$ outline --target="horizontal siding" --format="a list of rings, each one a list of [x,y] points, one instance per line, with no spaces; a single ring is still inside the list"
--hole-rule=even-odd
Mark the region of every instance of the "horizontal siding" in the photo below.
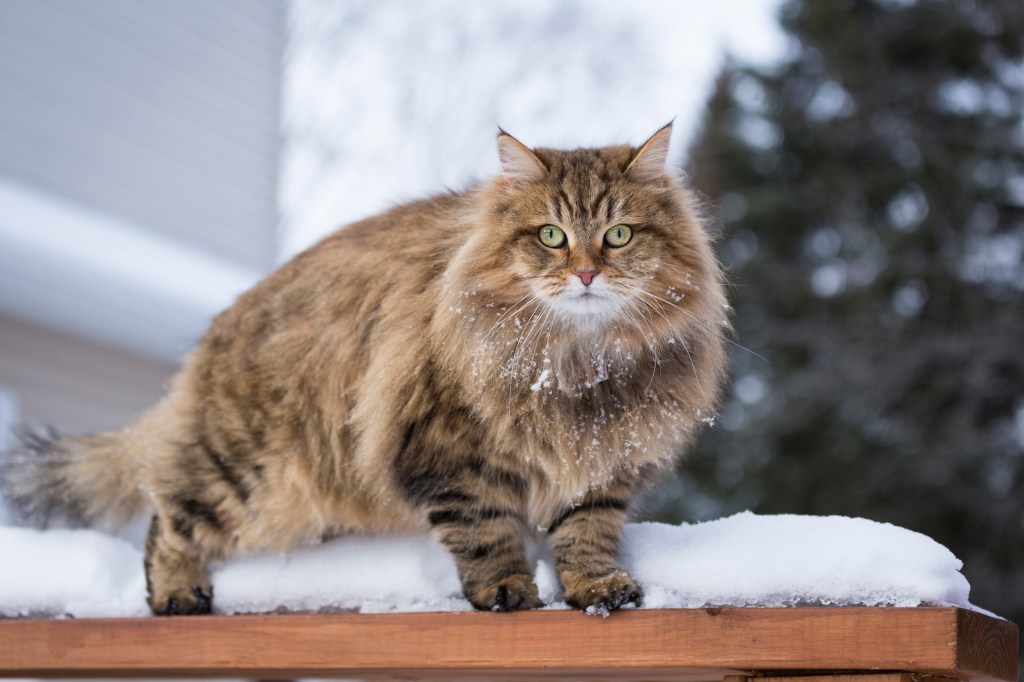
[[[276,210],[279,99],[284,27],[284,3],[273,0],[87,0],[5,0],[0,3],[0,88],[4,103],[0,110],[0,172],[36,185],[248,266],[265,268],[272,263]]]
[[[13,393],[19,405],[20,417],[23,422],[34,426],[51,425],[63,433],[82,433],[111,428],[132,420],[155,403],[164,392],[166,384],[176,370],[175,366],[146,360],[76,339],[7,317],[0,316],[0,385]]]

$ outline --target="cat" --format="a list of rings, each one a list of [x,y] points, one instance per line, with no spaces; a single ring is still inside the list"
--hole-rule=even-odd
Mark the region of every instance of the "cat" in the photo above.
[[[579,609],[604,611],[642,602],[643,588],[616,563],[624,521],[643,487],[674,463],[715,411],[725,373],[726,304],[721,273],[697,202],[667,165],[671,123],[636,148],[626,145],[563,151],[527,147],[503,130],[496,138],[501,171],[488,182],[404,205],[345,227],[308,249],[260,282],[215,319],[158,404],[130,426],[100,434],[71,437],[28,433],[0,472],[7,499],[27,520],[61,517],[85,524],[116,524],[144,511],[153,514],[144,548],[148,603],[155,614],[205,614],[214,608],[207,564],[240,553],[283,549],[345,533],[431,531],[454,558],[465,597],[479,610],[507,611],[542,607],[525,551],[525,538],[537,533],[548,539],[566,603]]]

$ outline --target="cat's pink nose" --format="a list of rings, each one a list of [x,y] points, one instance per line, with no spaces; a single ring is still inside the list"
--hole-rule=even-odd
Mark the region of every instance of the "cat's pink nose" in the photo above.
[[[575,272],[576,275],[579,276],[585,286],[589,286],[593,280],[596,275],[598,274],[596,270],[580,270]]]

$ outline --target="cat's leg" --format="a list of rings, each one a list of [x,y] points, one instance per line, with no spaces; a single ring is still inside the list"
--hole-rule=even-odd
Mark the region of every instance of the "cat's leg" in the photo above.
[[[400,477],[410,500],[424,512],[435,535],[454,557],[465,596],[477,609],[495,611],[523,610],[542,606],[526,556],[525,543],[525,503],[527,482],[518,474],[478,458],[468,458],[458,466],[439,471],[405,465],[400,471]]]
[[[630,603],[640,606],[643,596],[643,590],[630,575],[619,567],[617,561],[623,526],[630,501],[634,492],[634,485],[625,479],[615,481],[604,489],[588,493],[580,504],[568,507],[551,524],[548,530],[555,559],[555,567],[561,582],[566,602],[571,606],[584,610],[608,611]]]
[[[264,468],[248,453],[255,452],[255,447],[237,441],[231,447],[213,440],[210,434],[200,432],[184,444],[169,439],[149,446],[155,449],[152,477],[146,485],[155,506],[155,512],[145,546],[145,564],[149,604],[154,613],[163,615],[211,613],[213,593],[207,574],[207,565],[212,560],[226,558],[236,551],[237,542],[259,511],[257,505]]]
[[[183,524],[183,520],[171,520],[169,516],[157,513],[152,519],[145,545],[144,563],[149,607],[157,615],[204,614],[212,611],[212,590],[206,572],[206,560],[201,550],[192,540],[190,527]]]
[[[508,611],[543,607],[526,556],[524,541],[524,519],[522,514],[502,506],[489,506],[459,494],[459,500],[468,504],[457,504],[454,496],[439,497],[431,507],[428,517],[435,534],[441,542],[454,556],[465,596],[478,609],[496,611]]]

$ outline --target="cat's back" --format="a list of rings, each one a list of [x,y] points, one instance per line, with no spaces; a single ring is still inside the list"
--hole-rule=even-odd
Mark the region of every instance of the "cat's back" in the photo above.
[[[467,193],[449,193],[394,207],[390,211],[347,225],[301,253],[264,279],[216,317],[189,362],[195,390],[207,406],[217,403],[221,395],[233,396],[243,412],[304,410],[316,402],[306,398],[326,392],[344,392],[386,347],[422,338],[448,262],[463,241],[470,198]]]
[[[467,193],[448,193],[397,206],[383,213],[357,221],[339,229],[296,256],[240,297],[237,302],[215,320],[211,333],[215,333],[218,327],[230,327],[249,335],[263,336],[268,332],[285,331],[283,321],[288,320],[288,329],[299,332],[307,323],[322,331],[325,325],[348,319],[348,324],[359,324],[359,317],[366,317],[386,299],[402,292],[399,301],[427,294],[443,272],[454,250],[458,248],[468,203]]]
[[[465,222],[470,206],[469,194],[452,192],[400,205],[385,212],[353,223],[338,230],[296,257],[267,281],[271,288],[302,278],[308,278],[321,284],[360,287],[365,284],[401,288],[416,286],[440,275],[452,255],[465,237]]]

